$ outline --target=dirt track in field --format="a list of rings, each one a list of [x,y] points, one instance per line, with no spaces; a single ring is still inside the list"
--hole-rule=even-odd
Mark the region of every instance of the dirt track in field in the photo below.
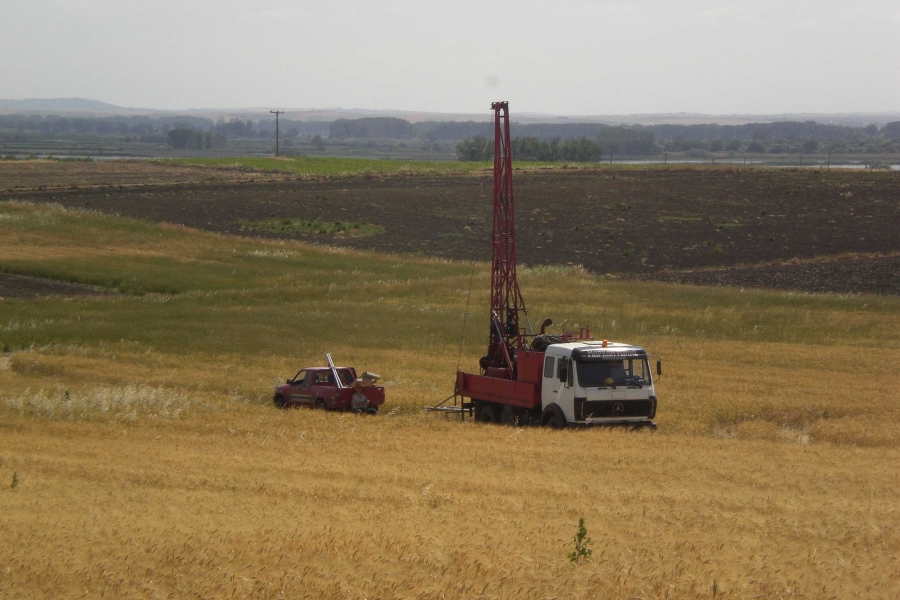
[[[517,172],[514,177],[519,261],[524,264],[581,264],[591,272],[631,278],[823,292],[900,294],[897,253],[900,249],[900,174],[891,172],[852,172],[773,169],[686,168],[636,170],[604,169],[596,171],[555,171]],[[314,218],[369,222],[384,227],[386,234],[364,238],[293,234],[293,238],[366,250],[430,255],[458,259],[490,259],[491,177],[479,176],[422,176],[333,180],[163,184],[129,188],[33,190],[0,192],[0,199],[50,202],[233,234],[260,235],[243,229],[240,221],[270,218]]]
[[[133,186],[224,181],[279,180],[287,178],[287,174],[250,172],[236,169],[210,169],[205,167],[144,160],[107,160],[89,161],[67,160],[29,160],[25,161],[0,161],[0,192],[19,192],[38,189],[99,187],[118,186]]]
[[[113,292],[91,286],[36,277],[4,273],[0,273],[0,299],[7,298],[15,299],[22,298],[35,298],[49,296],[97,296],[115,294]]]

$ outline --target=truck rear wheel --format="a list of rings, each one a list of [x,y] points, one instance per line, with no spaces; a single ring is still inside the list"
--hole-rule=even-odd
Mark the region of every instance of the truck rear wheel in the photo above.
[[[500,412],[497,406],[489,402],[484,402],[478,413],[478,420],[483,422],[500,423]]]

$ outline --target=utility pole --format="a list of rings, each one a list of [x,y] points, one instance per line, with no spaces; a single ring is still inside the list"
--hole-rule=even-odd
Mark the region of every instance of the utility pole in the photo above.
[[[280,114],[284,114],[284,112],[276,110],[277,111],[270,111],[270,113],[276,115],[276,157],[280,156],[279,155],[279,122],[278,118]]]

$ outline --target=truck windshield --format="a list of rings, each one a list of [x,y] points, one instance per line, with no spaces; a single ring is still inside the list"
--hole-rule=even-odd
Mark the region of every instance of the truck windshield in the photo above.
[[[579,384],[583,387],[632,386],[642,387],[650,384],[650,370],[646,359],[627,359],[618,361],[578,361],[576,370]]]

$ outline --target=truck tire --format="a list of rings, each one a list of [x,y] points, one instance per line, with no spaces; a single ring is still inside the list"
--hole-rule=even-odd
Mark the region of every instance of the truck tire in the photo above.
[[[499,407],[490,402],[484,402],[478,414],[478,420],[483,422],[498,423],[500,422],[500,414]]]
[[[563,429],[568,425],[564,414],[557,404],[552,404],[543,411],[541,422],[542,425],[556,429]]]
[[[274,397],[274,402],[275,406],[279,409],[285,409],[286,405],[285,400],[283,396],[279,394]]]

